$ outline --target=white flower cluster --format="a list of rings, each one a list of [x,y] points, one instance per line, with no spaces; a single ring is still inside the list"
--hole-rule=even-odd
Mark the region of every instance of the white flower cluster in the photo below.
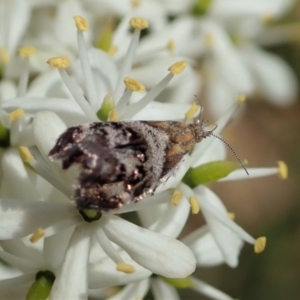
[[[248,169],[250,177],[237,164],[226,161],[226,146],[213,137],[196,144],[192,152],[184,158],[175,174],[157,188],[153,195],[100,215],[92,210],[80,211],[74,202],[74,181],[78,174],[77,168],[63,170],[60,163],[51,161],[48,156],[58,137],[70,126],[103,121],[127,121],[150,120],[190,122],[199,111],[199,104],[189,102],[198,91],[200,79],[192,67],[197,57],[204,56],[203,70],[210,71],[209,81],[205,75],[202,80],[210,104],[220,107],[220,102],[227,109],[219,120],[215,134],[220,134],[237,106],[231,103],[238,93],[251,94],[259,83],[263,92],[277,103],[291,100],[295,94],[294,78],[288,68],[281,60],[263,52],[255,43],[266,28],[257,20],[268,11],[275,17],[279,16],[291,5],[291,1],[248,1],[243,6],[236,0],[207,1],[201,19],[188,13],[192,8],[201,10],[198,1],[145,1],[78,0],[68,1],[0,0],[0,55],[2,78],[0,82],[0,134],[1,146],[0,227],[0,257],[12,267],[1,266],[0,299],[86,299],[90,296],[106,300],[109,287],[126,285],[119,293],[109,299],[142,299],[151,287],[154,299],[180,299],[175,288],[178,282],[213,299],[224,300],[233,298],[191,275],[197,267],[207,267],[225,263],[236,268],[241,248],[245,242],[255,245],[256,252],[262,252],[266,238],[255,239],[233,221],[234,216],[228,212],[219,197],[203,184],[212,181],[236,180],[278,174],[282,179],[287,177],[286,165],[281,162],[274,168]],[[207,224],[180,240],[177,239],[185,225],[190,213],[198,215],[200,208]],[[234,45],[228,35],[239,22],[237,35],[243,40],[243,44]],[[128,212],[136,212],[140,226],[126,220]],[[97,48],[91,45],[96,36],[100,36]],[[140,42],[140,37],[144,30],[150,31]],[[168,22],[168,15],[175,16],[175,21]],[[99,34],[96,23],[103,29]],[[19,47],[19,57],[14,53]],[[108,15],[116,16],[113,21]]]

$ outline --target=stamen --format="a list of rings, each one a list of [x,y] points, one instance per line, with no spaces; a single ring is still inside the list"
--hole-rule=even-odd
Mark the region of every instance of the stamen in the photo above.
[[[124,78],[124,83],[128,90],[129,89],[133,91],[136,91],[141,92],[145,91],[145,86],[141,83],[134,79],[127,77]]]
[[[22,147],[19,147],[19,152],[21,157],[24,162],[29,163],[32,168],[36,170],[37,173],[56,188],[69,198],[72,194],[73,192],[71,187],[64,185],[63,181],[57,176],[47,167],[43,164],[36,161],[28,148],[24,146],[20,146]]]
[[[123,272],[127,274],[130,274],[135,272],[135,268],[132,266],[128,264],[123,263],[119,263],[118,265],[117,263],[117,268],[115,268],[119,271]]]
[[[83,31],[87,31],[89,28],[89,24],[83,17],[78,15],[79,16],[74,16],[75,23],[78,30]]]
[[[122,264],[126,265],[123,260],[119,253],[114,247],[111,242],[108,238],[104,231],[96,225],[98,227],[96,228],[95,229],[95,235],[98,242],[101,247],[106,254],[118,265],[122,265]]]
[[[146,20],[142,18],[132,18],[129,23],[130,23],[130,25],[135,29],[137,29],[141,30],[145,29],[149,27],[149,22]]]
[[[134,18],[130,20],[131,27],[135,28],[132,38],[132,39],[126,54],[125,57],[123,64],[121,68],[117,82],[114,92],[114,98],[117,104],[121,97],[124,92],[123,78],[127,76],[131,68],[133,63],[133,59],[137,48],[141,30],[148,27],[148,21],[145,20],[141,18]]]
[[[20,56],[26,58],[31,56],[35,54],[36,52],[36,48],[32,47],[22,47],[18,49],[18,52]]]
[[[95,113],[92,109],[90,105],[86,100],[83,95],[81,91],[76,84],[74,84],[73,80],[72,80],[64,69],[70,65],[70,60],[67,58],[60,57],[56,57],[48,60],[47,63],[52,66],[58,69],[61,77],[64,83],[70,92],[73,97],[79,105],[84,113],[85,113],[87,117],[91,119],[91,121],[99,121]]]
[[[0,61],[4,62],[2,63],[4,64],[8,64],[10,60],[9,54],[7,50],[5,48],[1,47],[0,48]]]
[[[233,221],[235,220],[235,213],[231,212],[229,212],[228,215],[229,219]]]
[[[288,168],[285,162],[281,161],[278,161],[278,176],[279,178],[284,180],[288,178]]]
[[[266,237],[261,237],[257,239],[256,239],[255,243],[254,248],[255,253],[259,254],[259,253],[263,252],[266,246]]]
[[[108,116],[108,120],[113,122],[117,122],[119,119],[117,111],[114,109],[113,110],[109,112]]]
[[[186,121],[194,118],[194,117],[198,111],[200,107],[198,103],[194,102],[190,108],[185,114],[185,119]]]
[[[177,75],[183,72],[185,69],[187,65],[187,63],[184,59],[183,61],[180,61],[170,66],[168,70],[169,71],[174,75]]]
[[[173,53],[176,45],[174,40],[170,40],[167,44],[167,46],[166,46],[168,51],[171,53]]]
[[[20,109],[15,110],[8,114],[8,118],[12,121],[14,121],[21,118],[25,113],[25,112],[22,108],[18,108]]]
[[[108,51],[107,52],[112,58],[116,53],[118,51],[118,47],[115,45],[111,45]]]
[[[189,202],[191,206],[192,214],[198,214],[200,210],[200,206],[198,200],[193,196],[192,195],[189,199]]]
[[[34,158],[28,148],[24,146],[20,146],[22,147],[19,147],[19,152],[21,157],[24,162],[28,163],[34,159]]]
[[[238,94],[237,100],[239,104],[241,104],[245,103],[245,102],[247,98],[245,94],[240,94],[239,96]]]
[[[127,109],[122,115],[122,119],[130,119],[147,105],[161,93],[161,92],[175,75],[181,73],[184,69],[186,67],[186,63],[185,61],[181,61],[174,64],[170,67],[169,68],[170,73],[168,74],[154,87],[138,102],[130,105],[130,109]]]
[[[123,95],[120,99],[116,106],[116,109],[119,114],[122,115],[125,109],[129,102],[129,100],[133,92],[132,90],[128,89],[126,89],[125,93]]]
[[[175,190],[172,195],[171,202],[174,206],[178,206],[179,203],[182,199],[184,195],[182,191],[178,190]]]
[[[70,60],[68,58],[64,57],[54,57],[50,59],[46,62],[51,66],[59,69],[64,69],[68,67],[70,64]]]
[[[23,48],[19,48],[18,51],[19,55],[24,58],[23,65],[22,67],[18,85],[17,96],[24,96],[26,93],[28,84],[29,72],[30,65],[29,61],[29,57],[35,54],[36,53],[36,49],[33,47],[21,47]]]
[[[41,238],[45,236],[45,232],[42,228],[38,228],[32,235],[29,240],[30,240],[31,243],[35,243],[39,241]]]
[[[79,16],[75,16],[74,19],[78,30],[77,33],[77,38],[79,58],[81,66],[83,72],[83,76],[85,84],[88,102],[89,101],[93,107],[96,103],[100,108],[102,103],[99,104],[96,86],[94,78],[89,60],[88,55],[88,53],[84,37],[83,31],[87,30],[89,26],[88,23],[83,17]]]

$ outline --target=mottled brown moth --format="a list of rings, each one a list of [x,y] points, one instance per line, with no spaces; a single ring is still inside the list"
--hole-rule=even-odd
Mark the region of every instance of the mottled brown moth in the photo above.
[[[184,156],[191,151],[195,144],[200,142],[204,138],[213,135],[213,129],[207,129],[207,121],[200,119],[201,111],[199,115],[190,125],[177,121],[145,121],[97,122],[68,128],[58,139],[55,145],[49,154],[51,160],[61,160],[63,169],[67,169],[74,164],[78,164],[81,170],[75,186],[75,191],[73,198],[79,210],[94,209],[100,212],[114,210],[132,201],[138,202],[147,195],[153,194],[156,188],[173,174],[179,166]]]

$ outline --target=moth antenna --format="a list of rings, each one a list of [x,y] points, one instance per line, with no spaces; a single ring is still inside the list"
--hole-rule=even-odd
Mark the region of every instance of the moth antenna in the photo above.
[[[227,145],[234,154],[236,158],[245,171],[248,176],[249,176],[249,174],[246,168],[239,157],[236,152],[230,144],[220,137],[216,135],[215,135],[212,133],[210,133],[210,136],[212,136],[220,140]]]

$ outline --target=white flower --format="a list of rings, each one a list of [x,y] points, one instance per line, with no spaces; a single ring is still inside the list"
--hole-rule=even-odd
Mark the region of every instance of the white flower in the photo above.
[[[57,277],[49,298],[55,299],[59,296],[65,298],[78,298],[86,296],[88,279],[87,265],[92,236],[97,239],[103,250],[117,266],[118,270],[129,273],[133,273],[135,268],[132,264],[128,264],[127,256],[120,255],[115,245],[123,249],[137,262],[153,272],[169,277],[184,277],[193,272],[195,265],[193,254],[185,245],[174,239],[137,226],[114,216],[110,213],[96,216],[96,220],[91,224],[84,222],[72,203],[67,197],[72,196],[72,186],[74,174],[63,172],[60,166],[48,161],[48,154],[60,134],[65,130],[66,126],[54,112],[40,112],[35,115],[33,123],[27,126],[33,130],[34,143],[39,149],[40,153],[34,152],[36,159],[29,155],[25,147],[21,149],[25,159],[44,179],[52,184],[60,193],[53,191],[43,201],[27,202],[1,199],[3,214],[1,225],[1,239],[14,239],[23,237],[33,232],[38,228],[42,228],[42,235],[49,237],[59,235],[63,229],[76,225],[65,254],[65,260],[55,266],[50,266]],[[72,81],[64,70],[59,71],[70,93],[76,100],[64,99],[66,116],[49,98],[39,105],[32,97],[28,101],[22,97],[12,100],[6,101],[3,105],[11,108],[22,99],[26,101],[22,105],[26,112],[28,117],[48,105],[50,109],[59,111],[66,123],[78,124],[79,120],[74,120],[74,103],[78,113],[84,121],[89,122],[98,120],[96,113],[101,106],[101,100],[95,94],[95,85],[93,81],[93,74],[87,60],[87,53],[84,48],[82,32],[79,30],[78,34],[82,72],[86,81],[85,90],[91,103],[86,102],[79,88]],[[128,57],[116,78],[113,94],[117,103],[116,109],[121,117],[129,119],[138,112],[147,114],[146,106],[185,65],[184,61],[171,67],[170,71],[160,83],[146,94],[139,102],[130,104],[130,111],[127,112],[126,105],[132,93],[129,89],[124,93],[124,89],[121,79],[131,68],[134,47],[131,45]],[[137,204],[128,205],[116,212],[136,210],[149,205],[154,205],[155,201],[168,201],[168,193],[161,193]],[[185,114],[181,107],[187,107],[180,105],[176,113],[183,118]],[[97,287],[105,286],[102,281],[113,284],[104,280],[97,281]],[[132,45],[136,44],[138,36],[134,34]],[[177,181],[184,175],[181,171],[178,177]],[[66,64],[66,61],[57,59],[54,64],[60,61]],[[87,213],[84,217],[92,221]],[[129,82],[139,86],[134,80]],[[172,104],[166,104],[170,109]]]
[[[234,100],[239,94],[250,95],[258,91],[268,100],[277,105],[288,105],[295,101],[298,89],[296,80],[292,70],[282,59],[261,49],[261,45],[267,38],[268,44],[272,43],[272,38],[267,36],[268,31],[264,30],[268,27],[266,20],[275,20],[283,16],[292,6],[296,2],[292,0],[288,1],[280,0],[276,1],[266,0],[258,4],[254,1],[246,1],[242,4],[238,1],[223,1],[209,1],[205,3],[201,1],[186,2],[186,7],[177,13],[177,18],[166,26],[160,31],[146,36],[141,43],[141,50],[161,47],[169,39],[174,40],[177,46],[173,52],[190,57],[201,57],[203,61],[202,68],[205,97],[211,110],[218,118]],[[187,15],[188,10],[192,10],[193,5],[197,16]],[[273,41],[277,42],[276,36],[273,35]]]

